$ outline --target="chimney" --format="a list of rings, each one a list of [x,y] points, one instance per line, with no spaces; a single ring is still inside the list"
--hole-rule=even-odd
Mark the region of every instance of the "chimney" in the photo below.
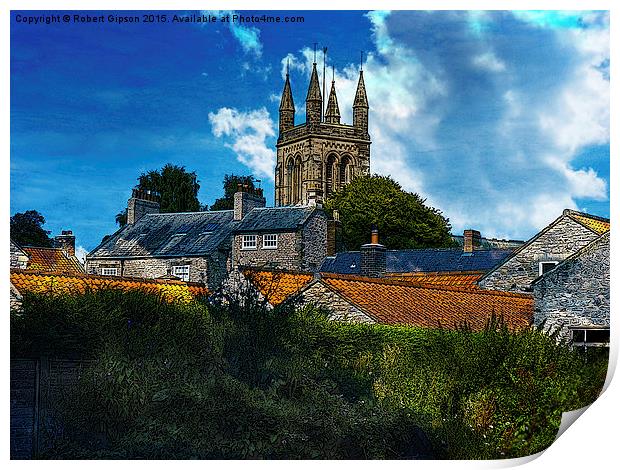
[[[327,247],[326,256],[335,256],[337,252],[342,251],[342,224],[339,218],[339,214],[337,210],[333,210],[333,216],[327,220]]]
[[[75,256],[75,237],[71,230],[62,230],[61,235],[54,237],[55,246],[62,249],[68,256]]]
[[[481,235],[479,231],[471,229],[466,229],[468,230],[464,230],[464,240],[463,251],[466,253],[470,253],[477,249],[479,249],[481,245]]]
[[[367,277],[383,277],[386,273],[387,269],[386,264],[386,250],[385,246],[379,243],[379,237],[377,228],[373,226],[371,233],[371,243],[362,245],[360,249],[361,257],[361,275]]]
[[[265,207],[266,203],[266,199],[263,197],[261,188],[252,190],[246,185],[238,185],[238,190],[234,195],[234,220],[241,220],[253,209],[259,207]]]
[[[135,188],[132,191],[132,197],[129,199],[127,209],[127,224],[132,225],[142,217],[147,214],[154,213],[159,213],[160,207],[160,197],[159,192],[147,190],[142,190]]]

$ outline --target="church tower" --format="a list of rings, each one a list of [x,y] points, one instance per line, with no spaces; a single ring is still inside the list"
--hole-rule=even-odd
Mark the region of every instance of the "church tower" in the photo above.
[[[295,111],[288,71],[287,72],[279,110],[279,134],[277,144],[277,162],[275,172],[275,206],[298,205],[311,205],[322,202],[358,175],[368,174],[370,165],[370,137],[368,133],[368,103],[362,70],[360,73],[356,92],[353,102],[353,125],[340,123],[341,117],[337,100],[335,80],[332,80],[331,89],[324,114],[323,101],[315,62],[312,68],[306,100],[306,123],[295,125],[294,120]]]

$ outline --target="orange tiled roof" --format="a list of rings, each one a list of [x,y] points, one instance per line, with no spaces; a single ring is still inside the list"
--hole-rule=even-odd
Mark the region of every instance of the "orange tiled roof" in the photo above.
[[[588,214],[571,212],[569,216],[573,219],[589,228],[599,234],[607,233],[610,229],[610,222],[597,217],[589,216]]]
[[[452,328],[467,322],[473,330],[483,329],[486,323],[493,315],[502,317],[511,330],[527,328],[530,324],[533,313],[533,298],[529,295],[487,290],[444,286],[434,287],[414,285],[409,282],[386,279],[363,278],[358,276],[336,275],[323,274],[322,280],[327,286],[371,316],[380,323],[409,325],[424,327],[441,327]]]
[[[114,276],[78,275],[72,275],[43,272],[33,272],[26,270],[12,269],[10,276],[11,283],[21,293],[28,292],[58,294],[82,293],[89,290],[96,290],[104,288],[113,288],[125,290],[136,289],[151,293],[160,294],[168,301],[175,301],[188,302],[199,296],[209,295],[208,289],[202,285],[190,284],[180,281],[118,277]]]
[[[270,304],[277,305],[298,292],[304,287],[312,281],[313,275],[309,273],[305,273],[288,271],[264,271],[247,269],[243,271],[244,276],[254,285]]]
[[[30,257],[26,269],[36,271],[43,271],[73,274],[82,274],[85,272],[83,267],[76,258],[67,256],[63,250],[59,248],[29,247],[22,247],[23,251]]]
[[[476,283],[484,273],[471,271],[473,272],[435,272],[427,273],[423,272],[403,273],[398,273],[388,274],[388,278],[391,279],[410,282],[414,284],[439,287],[444,286],[477,288]]]

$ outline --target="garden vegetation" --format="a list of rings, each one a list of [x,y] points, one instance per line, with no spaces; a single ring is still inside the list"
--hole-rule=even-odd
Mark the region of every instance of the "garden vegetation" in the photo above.
[[[491,321],[484,332],[471,332],[465,326],[458,331],[331,322],[321,310],[285,305],[272,310],[251,297],[206,302],[170,303],[146,293],[106,290],[73,296],[24,295],[22,309],[11,313],[11,352],[13,357],[77,357],[88,361],[76,386],[66,389],[53,411],[61,429],[42,458],[174,459],[483,459],[517,457],[539,452],[553,443],[563,412],[589,405],[600,393],[608,367],[605,354],[588,354],[571,349],[537,330],[510,333],[499,321]]]

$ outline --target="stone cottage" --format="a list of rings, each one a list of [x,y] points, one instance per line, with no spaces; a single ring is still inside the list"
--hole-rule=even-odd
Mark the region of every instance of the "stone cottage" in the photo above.
[[[159,213],[158,195],[134,190],[128,204],[128,224],[106,239],[86,256],[86,268],[88,273],[101,275],[152,278],[174,276],[184,281],[204,283],[212,289],[217,288],[228,275],[233,266],[269,266],[293,269],[317,269],[326,255],[327,220],[323,211],[316,206],[298,206],[274,208],[265,208],[265,200],[260,191],[241,190],[234,194],[234,210],[181,213]]]
[[[605,346],[609,344],[610,310],[610,232],[606,232],[547,272],[537,278],[532,284],[535,303],[534,316],[534,325],[544,324],[545,329],[558,332],[558,338],[569,340],[574,346]]]
[[[527,291],[531,289],[532,282],[541,275],[552,269],[561,262],[598,238],[602,234],[608,232],[610,227],[609,219],[604,218],[572,210],[566,209],[564,213],[523,245],[519,247],[501,263],[492,269],[480,279],[479,284],[481,288],[509,291]]]
[[[20,246],[12,240],[10,243],[10,267],[20,269],[43,272],[65,273],[74,274],[80,274],[85,272],[84,267],[75,255],[75,236],[71,230],[63,230],[60,235],[53,238],[52,242],[54,246],[50,247]]]

